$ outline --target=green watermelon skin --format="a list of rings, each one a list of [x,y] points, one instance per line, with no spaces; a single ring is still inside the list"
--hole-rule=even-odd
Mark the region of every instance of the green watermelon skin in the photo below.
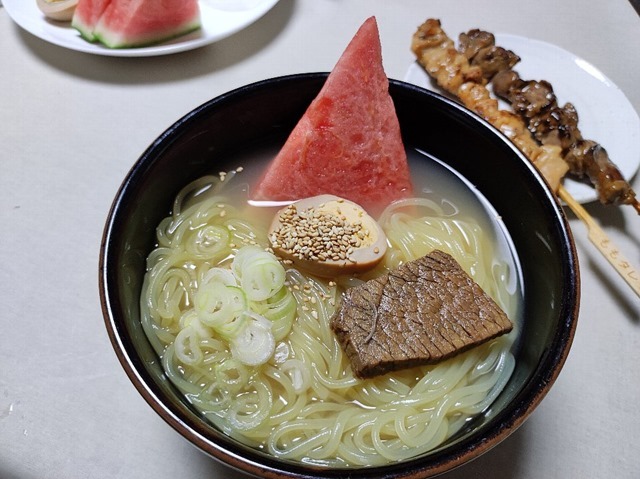
[[[333,194],[358,203],[370,212],[378,212],[394,200],[411,196],[413,192],[406,154],[394,105],[388,91],[389,83],[383,68],[379,34],[376,20],[372,16],[360,28],[345,50],[320,91],[294,129],[283,147],[271,163],[251,194],[252,199],[276,201],[295,200],[322,194]]]
[[[83,37],[91,41],[98,41],[110,48],[133,48],[156,44],[189,33],[201,27],[199,4],[197,0],[80,0],[72,24],[80,33]]]
[[[106,8],[110,4],[111,0],[79,0],[72,18],[72,27],[79,31],[80,35],[85,39],[92,42],[96,40],[96,39],[93,33],[95,27]]]

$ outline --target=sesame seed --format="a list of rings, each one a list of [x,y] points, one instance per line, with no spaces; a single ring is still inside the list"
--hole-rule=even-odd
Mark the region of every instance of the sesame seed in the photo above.
[[[294,205],[290,205],[280,212],[280,225],[270,236],[270,240],[274,248],[278,248],[301,260],[325,261],[329,260],[338,261],[344,261],[362,242],[369,234],[360,221],[353,223],[348,222],[346,217],[338,211],[338,215],[320,210],[324,204],[317,208],[311,207],[300,210]]]

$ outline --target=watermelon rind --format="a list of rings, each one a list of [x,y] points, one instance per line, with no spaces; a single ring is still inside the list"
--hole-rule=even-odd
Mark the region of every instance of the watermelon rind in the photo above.
[[[104,12],[111,0],[79,0],[73,15],[71,23],[71,26],[79,32],[82,38],[90,42],[95,42],[96,40],[93,31],[100,17]]]
[[[157,4],[158,0],[80,0],[72,21],[72,26],[79,32],[81,37],[90,42],[99,42],[109,48],[117,49],[142,47],[155,44],[185,35],[201,28],[200,12],[197,0],[168,0]]]
[[[95,42],[97,40],[93,34],[93,27],[88,25],[78,18],[75,15],[72,20],[71,26],[79,32],[81,37],[87,41],[91,42]]]
[[[197,30],[201,27],[200,18],[179,26],[171,30],[165,30],[159,36],[157,33],[141,36],[128,36],[103,27],[99,23],[93,31],[93,38],[111,49],[134,48],[143,47],[167,41],[187,34]]]

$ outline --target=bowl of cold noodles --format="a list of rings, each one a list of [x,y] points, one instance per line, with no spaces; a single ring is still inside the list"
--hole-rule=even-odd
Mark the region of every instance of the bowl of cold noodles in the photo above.
[[[380,170],[386,186],[404,174],[397,197],[387,203],[346,165],[335,176],[334,165],[323,162],[332,148],[292,177],[290,165],[273,175],[274,159],[290,141],[309,146],[308,135],[292,134],[327,81],[327,73],[290,75],[258,82],[220,96],[191,111],[161,134],[134,164],[117,193],[106,223],[100,258],[100,290],[106,326],[120,362],[140,394],[171,427],[205,453],[247,474],[268,477],[430,477],[465,463],[497,445],[521,425],[548,392],[566,360],[575,330],[580,296],[576,250],[562,210],[543,178],[507,138],[474,114],[441,95],[392,79],[387,87],[394,106],[408,170],[395,166]],[[372,141],[368,136],[346,131],[342,125],[340,149]],[[277,194],[291,193],[291,197],[266,200],[258,194],[271,174]],[[294,181],[312,189],[304,201]],[[370,164],[364,174],[376,174]]]

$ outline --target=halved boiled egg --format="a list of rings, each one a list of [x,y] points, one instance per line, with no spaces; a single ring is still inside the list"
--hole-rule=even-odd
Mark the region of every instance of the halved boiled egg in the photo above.
[[[72,19],[74,12],[79,0],[36,0],[38,7],[48,18],[59,21],[69,21]]]
[[[322,277],[332,277],[342,274],[362,272],[375,267],[384,257],[387,247],[386,236],[377,222],[360,206],[355,203],[333,195],[321,195],[298,201],[282,209],[276,214],[269,230],[269,239],[272,248],[277,255],[293,263],[300,268]]]

